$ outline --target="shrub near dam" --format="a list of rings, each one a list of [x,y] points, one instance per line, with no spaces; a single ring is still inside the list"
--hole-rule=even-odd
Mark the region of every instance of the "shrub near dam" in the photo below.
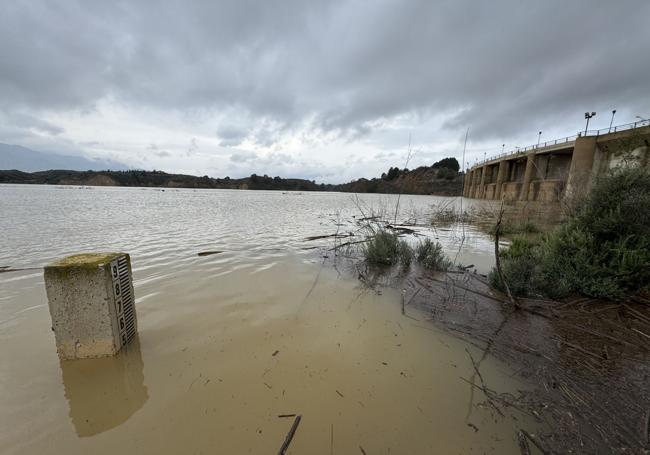
[[[514,238],[510,247],[502,251],[502,265],[505,278],[514,294],[522,296],[537,295],[559,298],[575,293],[598,298],[621,299],[627,295],[647,291],[650,280],[650,172],[640,169],[619,169],[599,179],[591,192],[568,218],[566,222],[551,232],[536,239],[518,236]],[[490,284],[500,289],[504,289],[496,271],[490,273]]]

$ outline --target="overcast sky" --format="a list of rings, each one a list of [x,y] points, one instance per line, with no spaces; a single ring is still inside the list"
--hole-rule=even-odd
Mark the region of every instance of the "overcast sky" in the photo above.
[[[241,177],[252,173],[309,178],[322,182],[339,182],[362,176],[371,177],[394,165],[403,166],[410,133],[415,154],[410,168],[453,155],[461,160],[463,135],[469,127],[467,162],[506,150],[535,143],[540,129],[542,140],[565,136],[584,128],[584,111],[598,111],[589,128],[608,127],[612,109],[617,109],[615,124],[634,121],[636,115],[650,118],[650,0],[439,1],[377,0],[285,1],[215,0],[195,1],[31,1],[3,0],[0,4],[0,142],[53,151],[119,160],[133,167],[203,175]]]

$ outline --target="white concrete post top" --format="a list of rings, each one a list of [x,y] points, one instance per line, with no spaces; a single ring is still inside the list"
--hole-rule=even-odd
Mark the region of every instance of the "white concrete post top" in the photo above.
[[[130,259],[128,253],[87,253],[70,256],[57,261],[45,267],[44,272],[45,284],[58,354],[62,360],[114,355],[135,336],[137,329],[131,273]]]

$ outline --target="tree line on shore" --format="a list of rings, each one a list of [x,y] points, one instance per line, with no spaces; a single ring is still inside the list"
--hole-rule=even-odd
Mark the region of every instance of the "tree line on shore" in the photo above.
[[[160,171],[129,170],[125,171],[90,171],[52,170],[29,173],[15,170],[0,170],[0,183],[19,184],[39,184],[107,186],[222,189],[275,190],[292,191],[331,191],[373,193],[398,193],[421,194],[458,195],[462,192],[462,175],[459,171],[459,165],[455,158],[446,158],[429,166],[424,166],[411,170],[392,167],[379,178],[367,179],[363,178],[342,184],[326,184],[304,179],[273,177],[255,174],[242,178],[213,178],[206,175],[202,177],[182,174],[171,174]]]

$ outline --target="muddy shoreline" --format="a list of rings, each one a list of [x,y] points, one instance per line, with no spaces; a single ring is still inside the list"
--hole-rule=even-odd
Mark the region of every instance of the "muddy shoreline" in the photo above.
[[[360,279],[373,288],[388,286],[401,290],[404,317],[424,318],[433,325],[470,343],[483,351],[482,358],[472,358],[476,373],[470,378],[458,378],[468,382],[468,388],[480,392],[483,401],[472,394],[471,406],[486,406],[491,409],[495,419],[504,418],[512,410],[530,415],[541,425],[536,435],[520,430],[518,436],[522,453],[650,454],[650,355],[650,306],[629,301],[617,303],[581,298],[559,302],[520,298],[522,309],[513,310],[506,297],[491,289],[482,275],[469,272],[451,273],[433,273],[412,267],[407,271],[388,277],[357,264],[356,269]],[[483,381],[480,371],[481,363],[489,355],[510,365],[518,378],[531,385],[531,389],[512,394],[499,394]]]

